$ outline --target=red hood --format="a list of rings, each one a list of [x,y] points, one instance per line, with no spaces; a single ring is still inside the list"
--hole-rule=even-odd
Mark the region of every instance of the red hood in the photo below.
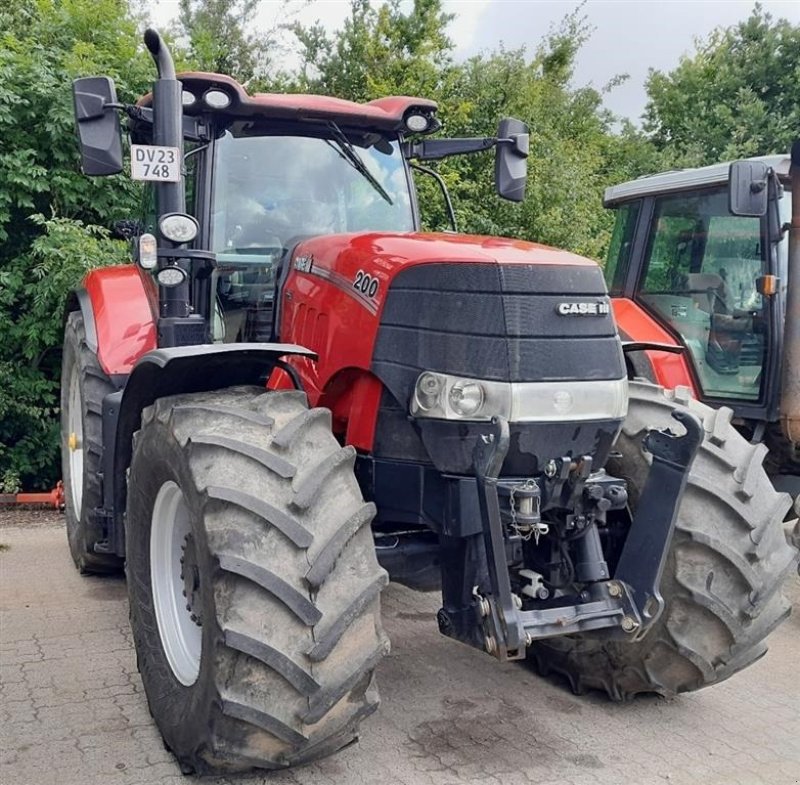
[[[361,233],[320,236],[304,242],[298,247],[298,253],[312,255],[314,263],[346,275],[351,272],[348,261],[359,260],[359,264],[368,258],[375,267],[385,270],[391,276],[405,265],[442,262],[568,265],[594,265],[596,262],[569,252],[534,243],[506,238],[442,233]]]

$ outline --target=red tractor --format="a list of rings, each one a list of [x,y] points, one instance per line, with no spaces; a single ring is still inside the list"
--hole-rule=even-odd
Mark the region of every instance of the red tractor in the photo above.
[[[84,573],[126,569],[138,663],[151,713],[184,772],[286,767],[333,752],[354,739],[360,722],[379,705],[373,671],[390,646],[380,624],[380,592],[390,578],[421,589],[441,587],[440,631],[503,660],[530,658],[569,677],[575,689],[601,688],[617,699],[648,691],[669,695],[723,680],[763,655],[766,635],[790,612],[780,585],[796,558],[781,533],[789,498],[774,491],[757,455],[724,414],[695,403],[688,409],[656,385],[628,381],[625,356],[644,347],[620,341],[601,270],[595,263],[562,251],[506,239],[422,233],[413,176],[418,162],[495,148],[497,192],[507,199],[522,200],[526,181],[527,129],[519,120],[503,119],[496,138],[427,139],[439,126],[434,102],[397,96],[362,104],[311,95],[250,95],[232,79],[207,72],[176,75],[169,52],[155,31],[144,36],[159,71],[152,93],[133,106],[120,105],[108,77],[77,79],[73,91],[85,173],[98,176],[122,170],[119,111],[128,115],[133,176],[147,182],[146,215],[118,227],[133,239],[134,264],[93,271],[68,302],[63,365],[63,462],[69,541],[75,563]]]

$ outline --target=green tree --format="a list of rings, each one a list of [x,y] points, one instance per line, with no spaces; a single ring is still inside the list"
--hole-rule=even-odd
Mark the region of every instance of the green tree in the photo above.
[[[275,43],[275,31],[256,32],[253,26],[254,17],[261,0],[180,0],[180,13],[177,31],[188,40],[188,51],[186,55],[196,69],[228,75],[243,83],[267,73],[270,63],[270,51]]]
[[[124,244],[108,239],[106,228],[114,218],[133,215],[140,193],[127,176],[90,179],[80,173],[69,84],[74,77],[103,72],[116,80],[120,100],[133,100],[152,79],[146,58],[141,55],[136,22],[124,0],[30,0],[0,8],[0,256],[0,321],[3,339],[0,343],[0,481],[6,485],[51,485],[56,478],[58,361],[62,315],[66,293],[91,266],[120,261],[126,252]]]
[[[697,52],[692,56],[682,58],[678,67],[667,73],[651,71],[647,84],[649,100],[646,112],[646,127],[658,147],[666,151],[679,165],[701,165],[738,157],[786,151],[797,135],[800,124],[800,27],[782,19],[775,19],[757,4],[747,20],[729,28],[715,30],[706,40],[697,42]]]
[[[302,64],[294,85],[295,89],[365,102],[388,94],[431,95],[440,92],[451,66],[452,43],[444,32],[453,15],[443,13],[441,0],[415,0],[407,11],[401,0],[390,0],[376,8],[367,0],[352,0],[350,13],[341,30],[329,34],[318,24],[307,27],[297,24],[289,25],[300,45]]]

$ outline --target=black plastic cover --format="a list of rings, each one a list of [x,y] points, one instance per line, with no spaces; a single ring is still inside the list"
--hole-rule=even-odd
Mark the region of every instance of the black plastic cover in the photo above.
[[[123,170],[123,158],[120,124],[116,108],[110,108],[107,104],[117,104],[117,99],[114,82],[110,77],[99,76],[76,79],[73,83],[74,110],[81,151],[81,165],[83,173],[90,176],[102,176],[116,174]]]

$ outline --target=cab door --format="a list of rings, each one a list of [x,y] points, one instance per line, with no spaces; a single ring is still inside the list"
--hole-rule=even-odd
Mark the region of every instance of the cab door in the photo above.
[[[701,396],[709,401],[733,405],[742,416],[765,416],[773,407],[777,374],[773,324],[776,299],[759,293],[759,283],[771,267],[770,250],[767,246],[764,222],[758,218],[733,216],[728,212],[727,193],[724,187],[683,192],[653,198],[641,263],[635,285],[634,299],[679,339],[686,348]]]

